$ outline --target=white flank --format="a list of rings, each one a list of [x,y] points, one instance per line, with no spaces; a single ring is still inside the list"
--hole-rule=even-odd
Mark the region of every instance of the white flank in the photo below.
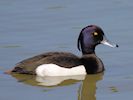
[[[85,75],[86,73],[86,71],[83,65],[78,66],[71,68],[64,68],[59,66],[55,64],[44,64],[42,65],[41,65],[36,68],[36,72],[37,76],[42,76],[40,77],[49,76],[66,76],[81,75]]]

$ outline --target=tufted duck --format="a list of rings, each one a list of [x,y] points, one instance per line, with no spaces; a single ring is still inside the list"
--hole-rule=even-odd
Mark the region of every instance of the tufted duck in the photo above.
[[[79,57],[71,53],[63,52],[50,52],[41,54],[30,58],[22,61],[17,64],[11,72],[13,72],[23,74],[31,74],[41,76],[64,76],[77,75],[94,74],[99,73],[104,71],[104,66],[101,60],[96,56],[95,52],[95,48],[98,44],[102,44],[107,45],[111,47],[119,47],[117,46],[119,45],[110,43],[106,38],[103,31],[99,26],[93,25],[89,25],[81,30],[80,34],[78,39],[77,46],[80,51],[82,51],[82,57]]]

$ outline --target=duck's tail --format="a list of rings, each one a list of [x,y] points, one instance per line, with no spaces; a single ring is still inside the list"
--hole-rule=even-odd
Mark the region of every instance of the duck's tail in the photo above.
[[[4,72],[6,74],[10,74],[14,73],[25,74],[35,75],[35,73],[31,71],[27,71],[22,68],[16,67],[14,69],[8,70]]]

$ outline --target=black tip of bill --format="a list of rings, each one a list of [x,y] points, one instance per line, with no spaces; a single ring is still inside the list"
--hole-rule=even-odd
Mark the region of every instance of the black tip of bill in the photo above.
[[[118,47],[120,46],[116,44],[116,47]]]

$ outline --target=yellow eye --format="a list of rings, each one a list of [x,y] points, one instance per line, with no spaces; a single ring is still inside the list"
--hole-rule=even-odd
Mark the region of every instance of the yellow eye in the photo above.
[[[99,34],[96,32],[94,32],[93,35],[96,36]]]

